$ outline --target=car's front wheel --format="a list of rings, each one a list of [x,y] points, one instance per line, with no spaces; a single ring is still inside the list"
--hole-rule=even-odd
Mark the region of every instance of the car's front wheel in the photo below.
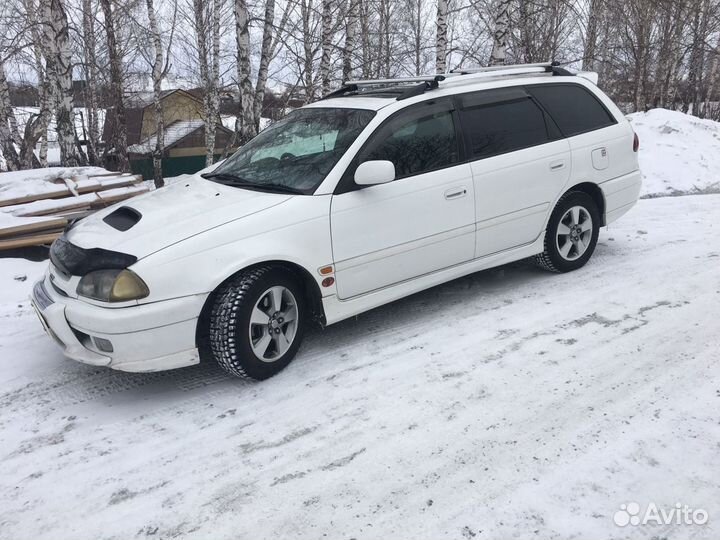
[[[546,231],[544,245],[544,252],[536,256],[535,260],[539,266],[554,272],[568,272],[580,268],[588,261],[595,249],[598,237],[601,220],[600,214],[596,204],[592,197],[585,192],[575,191],[566,194],[559,200],[549,220]]]
[[[267,379],[280,371],[290,363],[299,348],[304,329],[305,305],[303,289],[292,275],[280,268],[268,266],[251,269],[237,276],[224,285],[217,295],[211,313],[209,333],[209,341],[214,358],[222,368],[232,375],[259,380]]]

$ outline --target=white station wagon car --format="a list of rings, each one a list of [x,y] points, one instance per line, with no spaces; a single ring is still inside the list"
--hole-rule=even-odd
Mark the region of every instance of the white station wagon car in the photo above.
[[[637,158],[638,140],[625,116],[594,83],[592,74],[575,74],[548,63],[403,79],[349,82],[328,97],[299,109],[267,128],[214,170],[108,208],[74,224],[51,248],[51,262],[44,278],[34,286],[33,303],[45,328],[71,359],[126,371],[158,371],[214,360],[232,375],[264,380],[284,368],[297,353],[306,325],[316,320],[325,326],[466,274],[530,257],[549,270],[563,273],[583,267],[595,250],[599,228],[616,220],[637,202],[641,181]]]

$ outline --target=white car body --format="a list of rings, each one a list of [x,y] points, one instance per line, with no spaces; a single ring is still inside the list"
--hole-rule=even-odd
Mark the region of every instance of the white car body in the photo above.
[[[454,278],[542,253],[547,221],[558,199],[574,185],[596,186],[602,198],[602,225],[607,225],[628,211],[638,200],[641,180],[631,126],[618,107],[590,81],[580,77],[528,76],[450,79],[437,89],[402,101],[375,97],[331,98],[306,106],[310,108],[364,108],[377,113],[312,195],[266,193],[218,184],[196,176],[93,214],[66,232],[66,240],[83,249],[102,248],[134,255],[138,261],[130,267],[148,286],[150,293],[144,299],[112,304],[77,296],[78,276],[66,276],[50,263],[44,280],[35,288],[34,301],[41,318],[69,357],[85,363],[128,371],[156,371],[198,364],[197,323],[210,294],[232,275],[258,263],[282,261],[297,271],[315,290],[325,324],[331,324]],[[394,113],[418,103],[487,90],[567,81],[590,90],[616,120],[614,125],[579,135],[363,189],[335,194],[340,178],[368,138]],[[102,219],[120,206],[131,207],[143,215],[141,221],[125,232],[110,227]],[[100,351],[93,338],[108,339],[114,347],[111,353]],[[334,282],[329,287],[319,269],[331,267]]]

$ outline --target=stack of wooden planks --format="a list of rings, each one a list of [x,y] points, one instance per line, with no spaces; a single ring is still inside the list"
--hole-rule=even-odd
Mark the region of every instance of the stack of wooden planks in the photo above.
[[[62,234],[63,230],[72,220],[83,217],[101,208],[149,191],[142,183],[142,175],[107,173],[88,176],[79,176],[71,178],[58,178],[47,183],[47,189],[38,192],[0,200],[0,250],[5,250],[49,244]]]

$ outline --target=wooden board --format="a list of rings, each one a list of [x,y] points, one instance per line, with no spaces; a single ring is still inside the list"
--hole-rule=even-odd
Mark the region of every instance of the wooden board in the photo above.
[[[13,214],[18,217],[25,217],[48,216],[55,215],[72,210],[86,209],[96,201],[83,198],[69,198],[68,199],[60,204],[51,207],[34,210],[22,210]]]
[[[28,235],[12,239],[0,240],[0,250],[4,250],[41,245],[50,244],[63,233],[62,229],[58,231],[35,235]]]
[[[32,194],[11,199],[0,200],[3,212],[8,212],[19,218],[17,226],[13,220],[5,223],[12,224],[0,229],[0,250],[5,250],[49,244],[62,234],[70,220],[81,218],[93,213],[99,209],[150,191],[143,183],[141,175],[110,173],[104,175],[95,175],[91,177],[76,177],[71,180],[58,178],[56,182],[48,184],[48,190],[42,193]],[[24,223],[22,217],[38,217],[47,219],[29,220]]]
[[[113,177],[118,176],[116,177],[127,176],[140,176],[142,179],[142,175],[131,175],[130,173],[110,172],[106,172],[108,173],[96,174],[91,174],[86,176],[89,178],[94,178]]]
[[[105,206],[139,195],[141,195],[148,192],[150,190],[144,186],[143,188],[135,190],[129,193],[121,193],[109,195],[105,195],[101,192],[96,193],[96,194],[101,205]],[[92,204],[95,206],[96,202]]]
[[[82,179],[75,176],[71,183],[78,194],[90,193],[135,185],[143,181],[141,175],[124,175],[116,173],[111,173],[104,176],[95,176]],[[48,183],[52,187],[46,191],[7,199],[0,199],[0,207],[10,206],[24,204],[40,200],[55,199],[65,198],[74,196],[71,189],[66,185],[67,180],[60,178],[55,180],[55,183]]]
[[[89,209],[90,207],[82,209],[79,209],[67,212],[59,213],[54,214],[54,216],[64,218],[69,221],[80,218],[86,217],[91,214],[92,214],[98,210]]]
[[[37,233],[41,231],[53,230],[63,228],[67,225],[68,220],[63,217],[55,217],[52,219],[48,219],[40,221],[35,221],[3,228],[0,228],[0,238],[14,237],[32,233]]]
[[[45,192],[17,197],[8,199],[0,199],[0,207],[2,207],[23,204],[40,200],[66,197],[72,195],[65,185],[56,189],[49,190]]]
[[[6,210],[18,217],[29,217],[62,215],[69,211],[92,208],[101,208],[110,204],[127,199],[134,196],[146,193],[150,190],[145,186],[132,186],[130,187],[114,187],[105,191],[83,194],[77,197],[70,197],[48,201],[36,201],[15,207],[7,207]],[[43,204],[32,204],[38,202]]]

